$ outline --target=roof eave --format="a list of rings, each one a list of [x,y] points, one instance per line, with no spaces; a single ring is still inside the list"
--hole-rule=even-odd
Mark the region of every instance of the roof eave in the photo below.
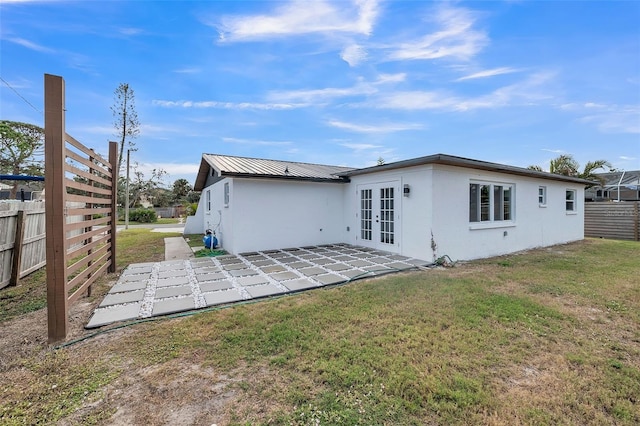
[[[342,183],[346,183],[350,181],[349,177],[338,176],[335,178],[329,178],[311,177],[297,176],[275,175],[271,175],[261,174],[263,175],[248,173],[239,173],[225,172],[223,171],[220,173],[222,177],[232,177],[258,179],[277,179],[295,181],[318,182]]]
[[[436,164],[456,166],[488,171],[513,174],[550,180],[556,180],[589,185],[598,184],[596,182],[574,177],[555,174],[526,169],[518,167],[453,156],[442,154],[434,155],[396,162],[383,165],[354,170],[339,175],[347,177],[377,172],[430,164]]]

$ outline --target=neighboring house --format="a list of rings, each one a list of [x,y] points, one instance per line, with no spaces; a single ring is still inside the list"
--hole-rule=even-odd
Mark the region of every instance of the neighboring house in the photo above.
[[[455,260],[482,258],[531,248],[581,240],[584,236],[584,189],[590,182],[582,179],[487,162],[440,154],[360,169],[292,162],[208,154],[203,155],[194,189],[202,192],[196,215],[188,218],[184,233],[202,233],[207,229],[213,229],[222,245],[230,254],[300,246],[345,243],[369,247],[425,260],[429,260],[446,254]]]
[[[20,201],[24,196],[24,200],[32,200],[37,198],[36,194],[40,194],[41,190],[32,188],[33,187],[23,184],[19,184],[17,189],[16,196],[12,198]],[[6,200],[11,199],[10,195],[13,185],[9,185],[0,183],[0,200]]]
[[[588,201],[640,201],[640,171],[621,171],[619,172],[599,173],[598,175],[604,179],[604,185],[594,186],[585,190],[585,199]]]

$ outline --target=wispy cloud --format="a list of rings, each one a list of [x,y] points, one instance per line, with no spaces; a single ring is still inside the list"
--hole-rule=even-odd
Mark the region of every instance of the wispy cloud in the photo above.
[[[631,161],[636,160],[636,157],[623,156],[619,156],[619,159],[622,160],[627,161]]]
[[[506,67],[499,67],[501,68],[496,68],[477,72],[457,79],[454,81],[460,81],[476,79],[492,77],[494,76],[512,73],[520,71],[514,68]]]
[[[550,149],[542,148],[541,151],[549,152],[557,154],[565,154],[566,152],[566,151],[559,149]]]
[[[356,66],[367,59],[367,53],[365,49],[361,46],[356,44],[351,44],[344,48],[340,55],[342,59],[346,62],[352,67]]]
[[[217,109],[240,110],[286,110],[304,107],[306,107],[306,104],[283,103],[267,103],[245,102],[236,103],[232,102],[208,101],[192,101],[182,100],[178,101],[156,100],[152,100],[152,105],[169,108],[210,108]]]
[[[223,18],[221,23],[216,25],[219,32],[220,41],[244,41],[264,39],[281,36],[301,34],[323,33],[330,34],[341,33],[370,35],[378,14],[378,5],[376,0],[355,0],[350,8],[343,2],[333,4],[327,1],[309,1],[295,0],[277,8],[272,14],[245,16],[228,16]]]
[[[387,60],[426,60],[450,57],[462,60],[469,60],[480,52],[488,44],[489,39],[485,32],[473,28],[477,20],[477,14],[467,9],[448,6],[438,6],[430,21],[436,27],[436,31],[414,40],[400,43],[396,45],[388,46],[389,53],[387,55]]]
[[[440,92],[414,91],[398,91],[390,93],[383,94],[368,102],[367,105],[375,108],[384,109],[413,110],[419,110],[438,109],[449,110],[454,109],[455,105],[462,101],[453,96]]]
[[[268,98],[270,100],[280,102],[296,102],[312,103],[339,98],[362,95],[369,95],[377,92],[377,89],[366,83],[359,83],[354,86],[342,88],[329,88],[288,91],[274,91],[269,93]]]
[[[405,81],[407,76],[406,73],[398,73],[394,74],[381,74],[379,75],[377,80],[373,82],[373,84],[377,84],[394,83],[401,82]]]
[[[362,143],[361,144],[353,143],[343,143],[339,145],[352,149],[356,151],[361,151],[374,149],[383,148],[383,146],[381,145],[366,144]]]
[[[244,139],[228,137],[224,137],[221,139],[225,142],[229,143],[247,145],[270,146],[288,146],[293,144],[289,141],[272,141],[260,140]]]
[[[640,107],[636,106],[627,106],[623,107],[610,107],[608,110],[598,114],[594,114],[585,116],[580,119],[581,122],[593,124],[603,133],[623,133],[640,134]]]
[[[187,68],[182,68],[173,70],[174,73],[183,74],[196,74],[202,72],[202,70],[201,68],[193,67],[185,67]]]
[[[357,124],[344,122],[336,120],[332,120],[327,122],[330,126],[350,131],[361,133],[388,133],[418,129],[422,129],[424,126],[420,124],[408,123],[393,123],[370,125]]]
[[[29,49],[43,53],[55,53],[55,50],[38,44],[22,38],[8,38],[7,40],[16,44],[20,45]]]
[[[122,28],[118,28],[118,32],[122,35],[127,36],[132,36],[137,35],[143,33],[143,30],[138,28],[130,27],[124,27]]]
[[[621,133],[640,134],[640,105],[610,105],[594,102],[571,102],[556,106],[561,110],[578,114],[583,114],[577,121],[595,126],[603,133]]]
[[[499,88],[485,95],[473,97],[467,97],[443,91],[399,91],[381,94],[366,101],[367,106],[379,109],[420,110],[467,111],[479,109],[495,108],[513,105],[532,105],[551,98],[545,89],[545,84],[553,79],[554,73],[540,73],[535,74],[520,82]]]

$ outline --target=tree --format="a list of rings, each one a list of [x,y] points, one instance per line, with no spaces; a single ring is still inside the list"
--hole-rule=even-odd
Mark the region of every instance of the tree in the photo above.
[[[377,161],[377,165],[380,166],[385,165],[385,159],[380,156]]]
[[[44,139],[44,130],[39,126],[27,123],[2,120],[0,124],[0,173],[17,175],[22,174],[41,176],[43,175],[43,167],[34,160],[34,155],[39,149],[43,147]],[[11,189],[10,198],[15,198],[18,185],[16,181]]]
[[[571,155],[563,154],[556,158],[551,160],[549,170],[552,173],[576,177],[593,181],[599,181],[603,185],[605,180],[594,172],[599,169],[612,169],[612,164],[605,160],[600,160],[590,161],[586,163],[582,171],[580,171],[580,165]],[[542,171],[542,168],[535,166],[529,166],[528,169]]]
[[[114,128],[116,129],[119,140],[118,171],[122,170],[122,165],[124,148],[127,143],[130,148],[136,146],[131,140],[138,136],[140,132],[139,128],[140,124],[135,107],[135,97],[134,90],[130,87],[128,83],[121,83],[114,92],[114,104],[111,108],[114,118]]]
[[[129,185],[129,207],[134,207],[141,204],[144,199],[153,204],[157,195],[157,191],[163,184],[162,178],[167,174],[163,169],[153,169],[148,179],[143,172],[138,169],[139,165],[137,162],[132,165],[132,178]],[[118,185],[118,199],[123,202],[126,198],[126,178],[120,177]]]
[[[575,161],[571,155],[567,155],[563,154],[556,158],[551,160],[549,169],[550,173],[559,174],[569,176],[577,176],[578,174],[579,164]]]
[[[182,178],[183,179],[178,179],[173,183],[172,190],[172,198],[174,203],[179,203],[184,201],[189,194],[193,189],[190,184],[187,180]]]

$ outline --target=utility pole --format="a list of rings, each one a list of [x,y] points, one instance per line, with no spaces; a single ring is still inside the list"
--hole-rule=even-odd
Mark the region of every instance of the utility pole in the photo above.
[[[130,149],[128,149],[127,152],[127,161],[126,168],[127,166],[126,176],[126,180],[125,203],[125,229],[128,230],[129,228],[129,185],[130,179],[129,175],[130,163]]]

